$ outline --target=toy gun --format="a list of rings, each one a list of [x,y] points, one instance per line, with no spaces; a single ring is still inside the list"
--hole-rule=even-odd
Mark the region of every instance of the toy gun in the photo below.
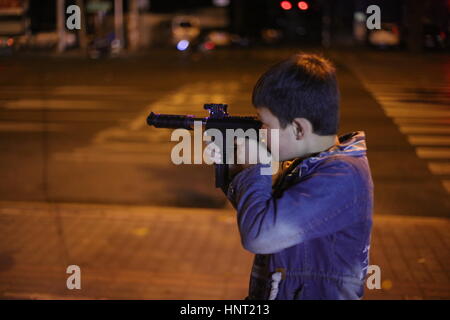
[[[227,158],[226,147],[228,145],[226,141],[226,129],[241,129],[245,131],[248,129],[253,129],[257,130],[261,128],[262,123],[254,117],[246,116],[230,116],[227,112],[227,104],[205,104],[203,108],[209,111],[209,117],[203,118],[196,118],[191,115],[180,115],[158,114],[151,112],[147,119],[147,124],[159,128],[170,128],[174,129],[183,128],[189,130],[194,130],[194,121],[201,121],[202,124],[205,130],[212,129],[220,130],[223,138],[222,143],[218,145],[220,149],[224,164],[219,164],[215,163],[215,186],[222,189],[226,194],[228,189],[229,179],[229,169],[227,164],[225,164]]]

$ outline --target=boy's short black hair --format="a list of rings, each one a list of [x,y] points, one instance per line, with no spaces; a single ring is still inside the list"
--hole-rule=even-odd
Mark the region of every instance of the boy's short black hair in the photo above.
[[[254,87],[252,101],[255,108],[267,107],[278,119],[283,129],[296,118],[305,118],[310,121],[313,127],[313,132],[320,135],[330,135],[337,134],[339,123],[339,92],[335,69],[331,62],[321,56],[315,54],[299,53],[289,59],[276,64],[261,76]]]

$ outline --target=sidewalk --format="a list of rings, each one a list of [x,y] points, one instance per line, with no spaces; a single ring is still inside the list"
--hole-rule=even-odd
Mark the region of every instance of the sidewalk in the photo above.
[[[166,299],[243,299],[246,294],[252,255],[240,246],[233,210],[226,210],[79,204],[59,204],[0,202],[0,299]],[[382,290],[366,290],[366,299],[450,299],[450,220],[442,218],[426,218],[382,215],[375,216],[371,252],[371,264],[381,267]],[[66,285],[66,267],[73,264],[81,267],[81,290],[67,290]]]

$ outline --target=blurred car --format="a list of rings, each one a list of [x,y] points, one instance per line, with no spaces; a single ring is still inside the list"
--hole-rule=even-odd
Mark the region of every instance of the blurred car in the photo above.
[[[198,18],[190,16],[178,16],[173,18],[171,26],[172,40],[173,44],[177,45],[179,47],[184,48],[186,44],[188,45],[193,42],[199,37],[200,33],[200,22]],[[180,46],[180,42],[183,44]]]
[[[441,49],[445,48],[446,44],[446,37],[447,39],[446,33],[442,30],[436,25],[431,23],[426,23],[428,24],[424,24],[423,28],[424,40],[424,47],[428,49]]]
[[[17,43],[20,48],[47,49],[52,49],[57,46],[59,40],[59,36],[57,32],[53,31],[49,32],[40,32],[32,35],[26,36],[22,36],[17,39]],[[76,44],[76,35],[72,33],[66,32],[65,31],[63,40],[66,48],[74,47]]]
[[[0,54],[3,55],[11,55],[14,51],[15,45],[17,41],[18,40],[14,37],[8,36],[0,36]]]
[[[25,14],[26,10],[22,2],[18,1],[0,1],[0,53],[7,55],[12,54],[17,47],[18,38],[22,35],[26,33],[26,21]]]
[[[370,31],[368,35],[368,40],[370,44],[381,48],[392,47],[396,47],[400,45],[400,33],[397,24],[393,23],[382,23],[380,29],[375,29]]]
[[[202,39],[198,41],[198,45],[193,44],[194,49],[203,52],[209,51],[217,48],[229,46],[233,43],[233,36],[228,32],[221,30],[212,30],[204,32],[200,37]]]
[[[117,42],[115,42],[115,37],[113,32],[111,32],[102,36],[98,35],[92,37],[88,44],[88,48],[87,52],[89,57],[92,59],[96,59],[108,57],[114,54],[117,49]]]
[[[199,42],[197,48],[194,44],[193,48],[203,52],[209,51],[214,49],[218,49],[226,47],[244,47],[249,45],[248,39],[240,37],[239,35],[230,33],[224,30],[210,30],[212,31],[205,32],[205,34]]]
[[[40,32],[32,36],[30,43],[32,47],[37,48],[51,48],[56,46],[58,42],[58,36],[57,32]]]

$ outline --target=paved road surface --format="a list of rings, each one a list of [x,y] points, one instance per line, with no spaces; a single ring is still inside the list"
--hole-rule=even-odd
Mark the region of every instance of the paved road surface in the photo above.
[[[36,58],[4,59],[0,63],[4,76],[0,81],[0,143],[2,153],[0,174],[3,182],[0,186],[1,199],[19,201],[43,201],[161,205],[188,207],[223,207],[227,205],[221,192],[213,188],[213,169],[204,165],[176,166],[170,162],[170,151],[176,142],[170,142],[170,131],[150,128],[144,124],[148,112],[206,115],[201,105],[206,102],[227,102],[232,114],[250,114],[254,112],[250,102],[252,86],[258,77],[268,66],[285,57],[294,50],[263,51],[219,52],[211,56],[179,56],[172,52],[157,52],[143,57],[98,61],[86,61],[80,58]],[[419,85],[400,103],[396,97],[410,83],[388,68],[393,63],[389,60],[382,72],[368,68],[367,58],[355,59],[353,55],[345,52],[329,53],[337,62],[342,95],[342,118],[341,133],[356,130],[365,130],[368,137],[369,155],[376,187],[376,213],[381,214],[396,214],[444,216],[448,214],[448,137],[445,130],[448,126],[444,116],[449,112],[446,105],[444,69],[440,68],[445,61],[421,59],[422,71],[430,67],[433,73],[441,71],[440,78],[435,76]],[[427,103],[437,103],[431,106],[429,117],[418,124],[414,122],[425,109],[418,107],[414,97],[421,92]],[[394,90],[395,107],[386,107],[386,98],[377,96],[377,92],[385,95],[386,90]],[[373,61],[384,61],[384,53],[366,54]],[[371,73],[378,75],[373,86],[362,75]],[[409,108],[416,110],[405,118],[395,116]],[[384,111],[395,109],[394,122]],[[426,93],[439,87],[441,91],[431,96]]]

